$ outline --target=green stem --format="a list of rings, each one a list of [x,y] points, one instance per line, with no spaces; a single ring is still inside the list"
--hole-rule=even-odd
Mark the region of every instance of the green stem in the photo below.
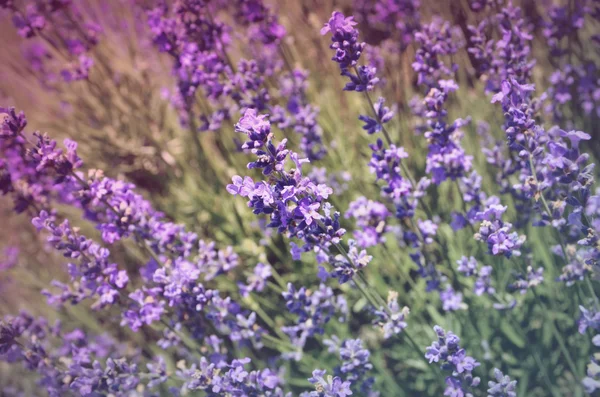
[[[597,311],[600,306],[600,303],[598,298],[594,290],[593,286],[589,277],[584,277],[586,285],[588,289],[594,300],[594,305]]]
[[[272,274],[273,277],[279,286],[280,288],[281,286],[282,291],[286,291],[287,289],[287,284],[283,278],[277,271],[274,266],[271,266]]]
[[[563,336],[560,332],[555,323],[555,319],[551,318],[550,320],[552,332],[559,345],[560,350],[565,358],[570,369],[574,377],[577,379],[578,370],[573,360],[564,340]],[[537,301],[540,305],[545,313],[549,313],[551,312],[545,304],[537,293],[533,287],[532,291]]]
[[[534,348],[533,353],[533,355],[536,362],[542,374],[543,379],[546,384],[546,386],[552,395],[556,397],[560,397],[560,395],[557,390],[552,384],[549,377],[545,367],[544,366],[540,358],[538,353],[537,353]]]

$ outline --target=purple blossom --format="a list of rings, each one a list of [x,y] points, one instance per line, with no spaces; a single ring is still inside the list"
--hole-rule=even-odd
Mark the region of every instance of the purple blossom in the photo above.
[[[444,311],[454,311],[461,310],[465,308],[465,304],[462,302],[463,298],[461,293],[457,292],[448,284],[445,289],[440,291],[440,298],[442,302],[442,306]]]
[[[278,127],[282,129],[287,128],[291,128],[296,132],[302,136],[300,145],[303,152],[310,161],[319,160],[325,155],[327,150],[322,139],[323,132],[318,122],[319,109],[308,102],[306,93],[308,72],[296,68],[293,73],[282,76],[280,81],[282,86],[282,96],[288,98],[287,109],[276,106],[272,109],[273,113],[272,121],[277,123]],[[286,109],[289,112],[289,116],[285,113]],[[278,117],[277,113],[282,113]]]
[[[494,373],[495,381],[489,381],[488,384],[489,388],[487,391],[489,397],[517,397],[516,388],[517,384],[517,380],[511,380],[508,375],[504,375],[501,371],[494,367]]]
[[[258,115],[256,109],[248,109],[243,116],[235,126],[235,131],[245,134],[248,137],[249,141],[244,143],[243,148],[256,148],[264,146],[268,140],[272,138],[272,135],[269,121],[267,115]]]
[[[382,180],[384,183],[381,189],[382,196],[390,199],[394,204],[396,208],[396,216],[400,219],[413,217],[417,203],[415,199],[416,192],[413,192],[412,187],[410,182],[401,175],[401,163],[408,155],[403,147],[398,147],[391,145],[387,150],[384,146],[382,140],[378,139],[377,143],[370,146],[373,153],[369,165],[371,172],[375,174],[378,180]]]
[[[7,9],[12,16],[12,23],[21,37],[31,40],[38,53],[30,58],[35,64],[35,71],[39,73],[39,78],[46,87],[52,87],[56,81],[56,72],[54,68],[57,59],[41,48],[50,47],[63,53],[67,63],[61,66],[60,72],[65,82],[69,82],[87,79],[90,70],[94,63],[93,59],[89,56],[92,50],[98,43],[103,30],[101,26],[94,22],[69,0],[61,0],[49,2],[37,1],[26,4],[15,4],[11,1],[6,4],[0,4],[0,7]],[[55,22],[60,19],[60,23]]]
[[[347,315],[348,309],[344,296],[335,296],[331,289],[322,284],[314,291],[308,290],[304,287],[297,289],[289,282],[287,291],[282,293],[288,311],[299,316],[293,325],[285,326],[281,329],[290,337],[295,346],[304,346],[308,338],[320,334],[324,334],[324,326],[336,315],[343,319]]]
[[[248,276],[247,280],[247,284],[238,283],[240,290],[241,295],[244,297],[248,296],[250,292],[254,291],[259,292],[263,291],[266,285],[266,282],[269,277],[271,277],[272,273],[271,267],[262,263],[258,263],[255,267],[252,275]]]
[[[438,184],[447,179],[455,180],[462,177],[472,169],[472,156],[466,155],[460,144],[462,135],[460,128],[469,123],[469,120],[458,119],[451,123],[447,122],[447,113],[445,106],[449,93],[454,91],[459,87],[452,78],[444,79],[445,75],[451,78],[457,66],[447,67],[442,60],[442,56],[454,54],[457,50],[457,40],[449,24],[436,19],[430,24],[424,26],[421,32],[417,33],[416,40],[419,45],[413,67],[418,77],[418,83],[424,87],[426,94],[420,115],[426,119],[426,124],[422,127],[425,131],[424,135],[429,144],[429,149],[426,166],[426,170],[431,176],[433,182]]]
[[[539,285],[545,280],[543,275],[544,269],[541,267],[534,269],[528,265],[526,274],[518,273],[515,276],[516,280],[511,284],[509,286],[510,289],[518,291],[522,294],[524,294],[531,288],[533,288]]]
[[[385,98],[380,97],[376,103],[374,104],[374,108],[377,115],[377,120],[369,116],[361,115],[359,116],[359,120],[363,121],[366,124],[362,127],[369,134],[373,134],[382,130],[382,125],[390,121],[394,114],[394,111],[389,108],[384,106]]]
[[[370,362],[370,353],[367,349],[363,347],[363,343],[361,339],[348,339],[343,341],[339,348],[339,352],[342,363],[336,370],[351,384],[354,389],[366,395],[370,395],[374,379],[366,375],[374,367]]]
[[[276,373],[270,369],[248,371],[245,367],[252,361],[248,358],[236,359],[228,363],[226,362],[218,366],[214,363],[209,362],[204,356],[200,361],[199,365],[194,364],[188,368],[183,368],[178,371],[179,376],[185,379],[184,388],[193,391],[203,390],[209,396],[214,397],[226,394],[237,393],[242,390],[246,393],[262,395],[284,396],[279,386],[280,380]]]
[[[351,203],[348,209],[345,213],[345,218],[355,218],[357,227],[354,233],[354,237],[359,247],[366,248],[377,245],[385,241],[385,233],[389,230],[386,224],[387,218],[391,215],[384,204],[374,201],[368,200],[364,197],[360,197]]]
[[[457,270],[465,275],[465,276],[470,277],[476,274],[478,270],[478,264],[476,259],[472,256],[468,258],[464,256],[459,260],[457,262],[458,266]]]
[[[581,312],[581,316],[578,322],[578,329],[581,334],[584,334],[588,328],[590,328],[595,331],[600,330],[600,312],[591,309],[587,309],[582,306],[578,306]]]
[[[356,68],[357,72],[358,73],[354,74],[347,69],[342,71],[342,75],[348,77],[350,81],[346,83],[345,87],[342,89],[345,91],[367,92],[373,90],[380,80],[377,76],[377,71],[375,67],[362,65]]]
[[[249,145],[258,159],[248,164],[248,168],[263,168],[263,175],[273,175],[266,181],[256,182],[252,191],[243,190],[241,184],[250,188],[250,181],[246,182],[238,177],[228,187],[228,191],[234,194],[242,193],[247,196],[249,205],[255,214],[264,214],[270,217],[269,227],[277,228],[280,233],[285,233],[290,237],[297,237],[305,242],[301,249],[305,252],[313,250],[328,257],[331,244],[338,244],[345,231],[339,224],[339,213],[332,211],[332,205],[326,201],[333,190],[323,184],[315,185],[310,178],[302,175],[302,164],[309,161],[299,157],[297,153],[285,149],[285,139],[276,148],[271,139],[272,137],[269,120],[264,116],[258,116],[254,110],[248,110],[236,128],[250,137]],[[343,263],[349,268],[359,268],[364,266],[360,263]],[[285,167],[289,158],[296,167],[287,171]],[[294,247],[295,257],[297,257],[298,249]],[[355,257],[362,261],[364,257]]]
[[[67,266],[72,284],[71,286],[57,282],[53,283],[62,291],[56,296],[47,291],[42,292],[49,297],[50,303],[61,305],[68,302],[75,304],[89,298],[95,298],[96,301],[92,307],[99,308],[114,304],[119,300],[119,289],[124,289],[129,280],[126,271],[118,269],[116,264],[108,262],[109,250],[79,234],[76,229],[72,228],[68,220],[64,220],[61,224],[56,225],[55,217],[42,210],[38,217],[33,218],[32,222],[38,230],[44,229],[51,233],[47,240],[50,245],[66,257],[72,260]]]
[[[329,20],[320,31],[321,36],[331,32],[332,36],[330,48],[336,52],[332,60],[336,61],[340,66],[341,70],[344,71],[351,67],[355,66],[363,50],[365,44],[358,42],[358,30],[354,27],[357,23],[355,22],[353,17],[346,17],[340,12],[335,11]]]
[[[328,376],[325,380],[325,370],[315,369],[312,374],[312,377],[308,379],[310,383],[314,384],[317,390],[308,394],[311,397],[318,397],[322,396],[329,397],[345,397],[353,394],[350,389],[351,383],[348,381],[344,381],[339,377]]]
[[[430,363],[437,362],[443,370],[451,371],[451,375],[447,379],[446,395],[457,395],[458,392],[464,393],[465,396],[473,396],[470,392],[471,388],[477,386],[480,382],[479,377],[473,377],[472,371],[481,364],[473,358],[466,355],[466,351],[460,347],[460,339],[450,331],[446,332],[440,327],[436,325],[434,329],[439,339],[427,348],[425,356]]]
[[[380,327],[384,335],[384,339],[387,339],[402,332],[407,327],[406,318],[409,313],[408,307],[399,308],[398,299],[398,293],[393,291],[388,292],[387,304],[387,308],[383,307],[376,311],[375,312],[376,318],[374,322],[376,326]]]
[[[420,232],[423,237],[425,244],[430,244],[434,242],[434,239],[437,232],[438,226],[437,224],[430,220],[424,220],[418,219],[417,221],[418,227]]]
[[[477,213],[476,218],[482,221],[480,225],[478,233],[474,236],[476,240],[487,243],[488,247],[488,253],[492,255],[503,255],[509,259],[512,255],[521,256],[519,249],[525,241],[525,236],[519,236],[517,232],[512,231],[512,224],[502,221],[501,217],[506,210],[505,206],[500,205],[497,197],[491,196],[486,202],[483,211]]]

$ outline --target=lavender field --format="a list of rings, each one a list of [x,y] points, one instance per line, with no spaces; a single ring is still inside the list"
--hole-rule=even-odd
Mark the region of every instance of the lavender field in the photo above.
[[[0,0],[0,396],[159,396],[338,397],[355,396],[544,397],[600,395],[600,191],[595,164],[600,157],[600,0]]]

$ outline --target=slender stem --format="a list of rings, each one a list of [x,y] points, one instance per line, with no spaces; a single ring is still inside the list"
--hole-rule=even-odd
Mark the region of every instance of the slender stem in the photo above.
[[[275,280],[279,286],[283,291],[287,290],[287,284],[283,278],[277,271],[273,265],[271,265],[272,275]]]
[[[454,180],[455,183],[459,193],[459,196],[461,200],[462,208],[465,214],[466,215],[468,211],[466,202],[463,195],[462,194],[460,186],[458,180]],[[476,231],[474,227],[471,222],[467,222],[473,234],[476,234]],[[478,249],[480,249],[480,245],[478,243]]]
[[[557,390],[552,384],[549,377],[545,367],[544,366],[536,350],[534,349],[533,351],[533,355],[536,362],[542,374],[543,379],[546,384],[546,386],[552,395],[556,397],[560,397]]]
[[[593,286],[589,277],[585,277],[584,275],[585,282],[588,289],[594,300],[594,304],[597,311],[598,310],[600,306],[600,302],[594,290]]]
[[[297,347],[289,343],[279,339],[280,338],[276,338],[269,334],[263,334],[261,337],[276,345],[282,347],[286,347],[284,348],[294,351],[298,351]]]
[[[292,78],[292,83],[295,88],[296,82],[294,76],[294,72],[292,67],[288,60],[284,50],[282,47],[283,43],[280,43],[279,47],[278,45],[278,50],[286,68],[290,74],[291,80]]]
[[[574,377],[577,378],[578,370],[564,341],[563,336],[560,332],[556,326],[554,317],[550,319],[551,326],[551,330],[553,334],[559,345],[560,350],[565,358],[570,369]],[[532,291],[537,301],[541,306],[545,313],[550,313],[550,311],[535,290],[535,288],[531,288]]]
[[[251,309],[255,311],[267,325],[273,329],[273,330],[283,342],[287,337],[277,326],[274,321],[262,308],[262,307],[253,300],[251,296],[247,298],[250,303]]]

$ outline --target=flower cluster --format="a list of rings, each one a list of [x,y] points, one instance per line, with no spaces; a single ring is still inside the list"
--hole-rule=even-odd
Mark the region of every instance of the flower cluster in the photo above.
[[[468,277],[476,277],[474,284],[474,292],[477,296],[481,296],[483,293],[493,295],[495,292],[495,288],[491,285],[492,277],[492,272],[493,270],[491,266],[485,266],[479,267],[477,261],[474,257],[468,257],[463,256],[460,260],[457,261],[458,266],[457,270]]]
[[[511,380],[508,375],[504,375],[501,371],[494,367],[494,376],[496,380],[488,382],[489,389],[487,390],[488,396],[495,397],[517,397],[516,389],[517,381]]]
[[[240,60],[236,70],[227,53],[231,40],[231,28],[216,17],[219,10],[217,4],[203,0],[179,0],[171,4],[160,2],[154,7],[147,11],[148,21],[153,41],[159,50],[168,54],[174,59],[173,72],[177,79],[177,91],[170,98],[174,108],[178,110],[181,123],[195,130],[218,130],[224,121],[230,118],[232,109],[254,107],[265,109],[270,96],[263,84],[263,78],[256,61]],[[254,0],[249,1],[241,0],[227,5],[235,7],[237,22],[248,29],[248,33],[253,40],[266,46],[276,45],[286,33],[284,28],[277,22],[277,18],[263,2]],[[198,117],[195,105],[196,93],[200,88],[217,109],[209,114],[203,113]],[[196,118],[203,123],[198,127]]]
[[[3,109],[6,113],[2,126],[2,147],[14,153],[7,169],[10,186],[25,182],[46,187],[52,193],[39,200],[30,200],[15,189],[7,188],[4,194],[13,194],[17,201],[26,201],[27,205],[17,209],[28,210],[35,214],[32,222],[38,230],[45,229],[49,234],[48,243],[70,261],[67,267],[71,282],[67,284],[56,281],[52,284],[60,293],[44,292],[52,304],[77,304],[86,299],[93,299],[92,309],[103,309],[117,305],[122,315],[121,324],[137,331],[146,325],[164,324],[176,333],[162,342],[163,346],[179,345],[183,341],[179,332],[187,333],[198,340],[204,340],[208,330],[215,330],[237,344],[259,347],[263,330],[257,323],[256,314],[243,308],[230,297],[222,298],[218,290],[207,289],[199,281],[208,282],[221,274],[229,272],[239,264],[239,258],[231,248],[218,250],[214,243],[201,240],[182,226],[166,221],[163,214],[154,210],[151,204],[135,191],[134,185],[105,177],[101,171],[90,170],[87,176],[78,170],[83,164],[76,151],[77,145],[70,140],[66,141],[67,151],[58,148],[55,141],[42,134],[35,133],[36,145],[27,149],[29,142],[23,131],[27,121],[12,109]],[[51,199],[84,210],[85,217],[97,225],[105,244],[131,238],[146,248],[152,259],[141,270],[144,285],[134,290],[129,289],[131,275],[110,260],[110,251],[85,236],[66,219],[58,224]],[[70,370],[71,386],[85,394],[104,391],[106,376],[114,376],[115,390],[133,390],[139,382],[139,371],[124,361],[110,360],[93,364],[93,369],[79,366]],[[45,370],[52,371],[55,380],[66,376],[53,361],[49,361]],[[16,333],[11,330],[6,332],[11,347]],[[265,288],[259,284],[248,288]],[[40,360],[50,360],[41,355]],[[45,385],[50,392],[52,385]]]
[[[594,393],[596,390],[600,389],[600,355],[596,352],[592,357],[587,367],[587,376],[582,381],[585,391],[590,394]],[[590,329],[596,334],[600,329],[600,312],[593,310],[589,310],[582,306],[580,306],[581,316],[578,322],[579,324],[579,331],[581,334],[585,334],[586,330]],[[600,335],[595,335],[592,339],[592,344],[597,347],[600,346]]]
[[[368,67],[363,67],[355,76],[347,70],[351,68],[355,68],[365,46],[365,43],[358,41],[358,30],[354,27],[358,23],[354,21],[354,17],[345,17],[341,12],[335,11],[329,20],[319,32],[323,35],[331,32],[332,35],[330,48],[336,52],[332,59],[339,64],[342,74],[352,78],[349,84],[353,84],[354,90],[362,91],[367,89],[368,86],[375,83],[370,80],[374,77]]]
[[[339,63],[343,76],[347,76],[349,80],[344,88],[344,91],[353,91],[365,93],[373,112],[374,118],[367,115],[360,115],[359,119],[364,123],[363,128],[368,134],[372,134],[383,131],[389,144],[389,137],[385,129],[384,124],[388,123],[393,117],[395,109],[384,106],[385,99],[381,97],[373,104],[368,92],[373,90],[380,80],[377,74],[377,67],[370,65],[363,65],[357,66],[358,61],[365,46],[365,43],[357,43],[359,33],[358,29],[354,28],[356,24],[352,17],[345,17],[341,12],[334,12],[328,23],[321,30],[321,34],[332,33],[332,44],[330,48],[336,50],[336,55],[331,59]],[[350,66],[355,72],[354,74],[349,70]],[[350,36],[351,40],[350,42],[346,36]],[[346,57],[350,57],[350,61],[347,60]]]
[[[420,18],[420,10],[421,2],[418,0],[389,0],[374,2],[366,0],[355,0],[354,5],[360,15],[362,20],[368,24],[369,28],[373,29],[386,35],[386,39],[382,45],[390,51],[398,52],[402,53],[413,42],[415,33],[419,31],[421,23]]]
[[[407,327],[406,318],[408,315],[410,310],[407,306],[400,308],[398,301],[398,293],[393,291],[388,292],[387,305],[387,309],[382,307],[375,312],[376,316],[375,324],[382,329],[384,335],[384,339],[387,339],[402,332]]]
[[[310,383],[315,384],[316,391],[302,393],[300,397],[345,397],[353,394],[350,388],[351,384],[349,381],[344,381],[339,377],[333,377],[330,375],[325,378],[326,371],[317,369],[312,372],[312,377],[308,379]]]
[[[148,373],[139,370],[135,354],[130,358],[124,357],[127,349],[108,335],[90,336],[80,329],[66,331],[59,322],[51,324],[43,318],[36,318],[24,312],[16,316],[7,318],[5,323],[0,322],[0,354],[6,361],[22,363],[26,369],[39,373],[40,379],[39,385],[45,389],[49,395],[63,395],[75,392],[81,395],[104,394],[117,392],[124,394],[132,392],[139,386],[145,383],[147,387],[153,388],[163,382],[157,372],[161,367],[150,368]]]
[[[286,233],[289,237],[301,239],[305,244],[299,248],[294,242],[292,252],[294,259],[299,259],[301,252],[315,251],[320,261],[327,259],[335,267],[331,275],[345,282],[352,278],[354,272],[365,266],[370,261],[364,251],[354,254],[352,249],[346,254],[334,255],[329,252],[332,245],[339,250],[341,238],[345,233],[339,222],[340,214],[334,211],[332,206],[327,200],[332,193],[332,189],[323,183],[317,185],[302,173],[302,165],[309,160],[299,158],[298,154],[286,148],[286,138],[275,147],[270,123],[266,115],[258,115],[255,109],[248,109],[236,125],[236,131],[245,134],[249,140],[243,144],[243,148],[250,149],[257,159],[247,164],[249,169],[258,168],[268,180],[256,182],[250,177],[234,176],[227,188],[229,193],[248,198],[248,205],[256,215],[264,214],[270,217],[269,227],[277,228],[280,233]],[[292,160],[295,168],[285,170],[288,158]]]
[[[294,325],[284,326],[282,329],[290,338],[294,345],[300,347],[304,346],[308,338],[317,335],[322,335],[325,331],[324,327],[336,314],[342,320],[347,316],[348,312],[347,302],[342,295],[335,296],[332,289],[322,284],[314,291],[310,291],[303,287],[297,290],[291,283],[287,285],[288,290],[282,293],[286,307],[289,312],[298,316]]]
[[[0,270],[17,288],[34,280],[23,292],[6,289],[2,309],[29,303],[29,295],[39,293],[57,311],[38,318],[24,312],[0,320],[0,360],[32,372],[36,382],[22,393],[11,386],[31,381],[9,376],[2,395],[34,394],[100,396],[205,395],[209,396],[322,397],[414,395],[517,397],[517,374],[528,378],[518,386],[527,394],[597,393],[600,386],[600,307],[596,283],[600,278],[600,188],[595,187],[595,122],[600,102],[595,26],[600,20],[600,8],[588,0],[574,0],[542,9],[498,0],[471,0],[451,5],[452,23],[435,16],[425,21],[430,6],[418,0],[354,0],[355,15],[310,6],[292,3],[281,18],[264,0],[172,0],[75,2],[68,0],[0,0],[0,6],[23,40],[27,74],[37,77],[54,102],[42,109],[65,109],[47,122],[64,137],[110,126],[111,135],[135,135],[154,162],[132,161],[124,172],[121,167],[88,168],[81,158],[104,142],[96,138],[58,142],[45,133],[28,130],[25,114],[0,106],[0,191],[28,226],[6,239]],[[142,183],[157,159],[168,175],[156,191],[153,179]],[[331,67],[301,57],[326,53],[332,49]],[[318,30],[296,34],[301,27],[315,27],[315,17],[325,22],[319,49]],[[135,66],[135,74],[113,66],[124,53]],[[486,363],[487,388],[475,374],[481,365],[467,350]],[[529,361],[541,376],[528,376],[517,364]],[[332,67],[340,72],[340,86],[323,74]],[[141,85],[147,88],[140,103],[129,95]],[[45,248],[14,247],[20,237]],[[174,86],[154,98],[152,90],[165,82]],[[164,57],[172,76],[160,76]],[[112,42],[127,30],[127,45]],[[425,349],[432,323],[436,339]],[[581,319],[568,322],[577,308],[580,303]],[[446,328],[460,326],[462,340]],[[48,262],[48,272],[30,267]],[[549,366],[562,370],[547,377]],[[127,9],[128,17],[110,14]],[[366,109],[351,116],[357,105]],[[40,110],[31,125],[45,115]]]
[[[508,207],[501,205],[497,197],[493,196],[487,199],[483,211],[477,213],[476,218],[481,221],[479,230],[475,235],[476,240],[486,243],[488,247],[488,253],[492,255],[503,255],[509,258],[514,255],[518,256],[521,255],[520,248],[523,244],[525,240],[525,236],[519,236],[517,232],[512,230],[512,224],[502,220],[502,216]]]
[[[371,391],[374,380],[372,377],[367,377],[367,374],[373,367],[369,360],[370,356],[370,352],[363,347],[363,342],[359,339],[350,339],[344,341],[339,348],[339,352],[342,363],[338,370],[346,379],[364,395],[369,396],[373,396],[376,394]]]
[[[251,292],[259,292],[263,291],[266,285],[267,280],[272,274],[272,270],[270,266],[263,263],[258,263],[255,267],[252,274],[248,276],[246,284],[238,283],[239,289],[240,287],[240,292],[243,297],[247,297]]]
[[[586,37],[585,32],[590,22],[586,22],[586,15],[591,15],[592,19],[598,20],[597,13],[592,12],[593,8],[588,0],[578,0],[567,6],[559,4],[553,5],[548,11],[548,17],[543,26],[542,34],[547,41],[552,62],[555,69],[548,78],[550,86],[547,92],[550,101],[545,109],[553,116],[554,120],[562,122],[566,121],[569,111],[573,117],[580,109],[584,115],[598,114],[599,110],[597,93],[599,89],[598,68],[596,64],[582,48],[573,44],[588,39],[595,40],[597,36]]]
[[[477,377],[473,377],[472,371],[481,364],[474,359],[467,355],[465,350],[460,347],[460,339],[450,331],[446,332],[440,326],[435,326],[434,329],[438,338],[427,350],[425,356],[431,363],[438,363],[443,370],[451,371],[451,375],[446,378],[446,388],[445,395],[463,395],[472,397],[472,388],[478,386],[481,380]]]
[[[59,66],[59,74],[63,81],[70,82],[87,79],[94,62],[90,52],[99,43],[99,37],[103,32],[103,28],[86,15],[69,0],[54,1],[36,0],[31,2],[19,1],[10,1],[0,2],[0,9],[7,9],[12,15],[12,21],[19,35],[24,38],[31,39],[27,51],[28,57],[35,68],[43,73],[42,79],[47,83],[54,83],[58,78],[52,64],[60,62],[55,56],[51,55],[49,49],[59,49],[65,51],[67,62]]]
[[[261,395],[277,397],[282,397],[285,395],[279,386],[280,380],[276,372],[269,369],[254,371],[249,371],[244,368],[251,360],[247,358],[233,360],[231,363],[227,363],[221,362],[217,364],[209,362],[206,358],[202,357],[198,365],[194,364],[188,368],[184,368],[178,371],[179,374],[185,381],[183,388],[191,391],[197,391],[202,390],[209,396],[220,396],[229,394],[248,395]]]
[[[377,143],[369,145],[372,151],[372,156],[369,165],[371,172],[375,174],[377,179],[383,181],[383,185],[381,189],[382,196],[392,201],[396,210],[396,217],[400,219],[413,217],[417,206],[417,201],[416,199],[419,195],[420,191],[413,191],[413,185],[402,175],[402,161],[408,157],[408,154],[403,147],[397,147],[393,144],[386,148],[382,140],[378,138]],[[428,181],[424,180],[424,187],[425,189]]]
[[[453,64],[447,67],[442,58],[453,54],[458,50],[457,40],[449,24],[435,19],[431,24],[423,26],[422,30],[416,35],[416,41],[419,46],[413,68],[418,77],[418,83],[425,88],[426,96],[423,101],[424,107],[422,116],[427,119],[424,136],[428,140],[429,148],[426,167],[426,171],[431,174],[432,181],[437,184],[447,179],[457,180],[471,170],[472,164],[472,156],[466,155],[459,142],[462,136],[461,127],[465,126],[470,120],[458,119],[451,123],[447,123],[447,111],[445,107],[449,94],[458,90],[458,85],[452,78],[457,66]]]
[[[32,222],[37,229],[46,229],[49,233],[48,242],[65,257],[73,259],[75,263],[68,263],[68,268],[72,286],[61,283],[55,281],[55,286],[61,290],[60,294],[52,295],[46,292],[50,299],[50,303],[61,305],[67,303],[76,304],[87,298],[96,298],[96,301],[92,307],[101,308],[105,306],[114,304],[119,298],[120,290],[126,287],[129,280],[126,270],[119,270],[116,264],[110,263],[108,258],[110,254],[109,250],[103,247],[82,235],[75,229],[73,229],[67,219],[57,225],[55,217],[42,210],[38,217],[33,218]]]
[[[282,76],[280,80],[282,97],[287,98],[287,106],[284,108],[276,105],[272,109],[273,114],[272,121],[281,129],[290,128],[301,135],[300,147],[307,158],[311,161],[319,160],[325,156],[327,149],[323,142],[322,137],[323,133],[321,128],[317,121],[319,113],[319,109],[311,104],[307,101],[307,84],[308,72],[298,69],[296,69],[289,74]],[[254,107],[260,110],[260,107]]]
[[[387,219],[390,215],[390,213],[384,204],[371,200],[362,196],[350,203],[348,210],[345,213],[345,218],[355,218],[357,228],[354,233],[354,237],[359,247],[366,248],[380,244],[386,241],[384,235],[388,230],[386,223]]]

